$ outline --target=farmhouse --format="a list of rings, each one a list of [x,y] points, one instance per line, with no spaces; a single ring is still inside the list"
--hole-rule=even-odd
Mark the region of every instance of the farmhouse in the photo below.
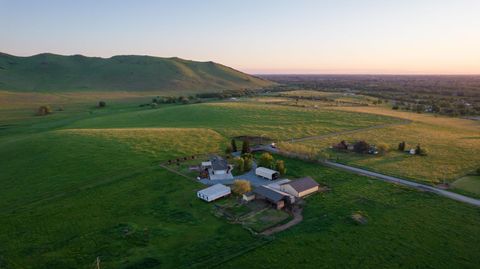
[[[255,173],[256,175],[267,179],[272,180],[278,179],[278,178],[280,175],[281,174],[277,171],[273,170],[263,167],[258,167],[257,169],[256,167]]]
[[[319,185],[316,181],[309,177],[305,177],[305,178],[300,179],[288,182],[288,183],[283,184],[280,186],[280,190],[287,193],[299,198],[300,198],[315,192],[319,190]]]
[[[256,188],[253,191],[257,199],[261,199],[265,200],[273,205],[276,209],[280,209],[284,207],[286,202],[290,201],[288,194],[283,193],[279,191],[269,188],[265,186],[260,186]]]
[[[206,172],[208,173],[208,177],[212,180],[216,180],[233,179],[233,175],[231,173],[232,168],[225,159],[219,156],[215,155],[210,157],[209,161],[206,162],[202,162],[202,169]]]
[[[210,202],[228,195],[231,193],[231,188],[222,184],[216,184],[214,185],[204,189],[197,192],[197,197],[205,201]]]

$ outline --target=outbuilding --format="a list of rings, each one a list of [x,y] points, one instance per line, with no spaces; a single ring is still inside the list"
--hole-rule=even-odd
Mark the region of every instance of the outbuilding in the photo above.
[[[265,186],[260,186],[256,188],[255,188],[253,192],[254,192],[257,199],[261,199],[265,200],[273,205],[276,209],[280,209],[284,207],[285,205],[285,201],[289,201],[289,199],[288,195],[282,193],[282,192],[269,188]]]
[[[205,201],[210,202],[223,197],[231,194],[231,188],[222,184],[216,184],[214,185],[204,189],[197,192],[197,197]]]
[[[314,180],[310,177],[305,177],[305,178],[294,180],[287,183],[283,184],[280,186],[280,190],[296,197],[300,197],[300,198],[315,192],[319,190],[319,184]]]
[[[255,171],[256,175],[270,180],[275,180],[279,178],[280,174],[279,172],[274,170],[263,167],[257,167]]]

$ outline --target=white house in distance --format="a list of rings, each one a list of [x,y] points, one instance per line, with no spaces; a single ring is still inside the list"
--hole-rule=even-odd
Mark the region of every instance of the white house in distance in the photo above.
[[[305,177],[305,178],[294,180],[284,184],[280,185],[280,190],[287,193],[300,198],[315,192],[319,190],[319,185],[316,181],[309,177]]]
[[[271,180],[275,180],[279,178],[280,174],[279,172],[274,170],[263,167],[258,167],[257,169],[256,167],[255,173],[257,176],[265,178]]]
[[[216,180],[233,179],[233,175],[231,173],[232,168],[225,159],[219,156],[214,155],[210,157],[209,161],[205,162],[202,162],[202,169],[208,171],[209,179],[214,180]]]
[[[214,185],[209,187],[201,190],[197,192],[197,197],[205,201],[210,202],[223,197],[231,194],[231,188],[222,184],[216,184]]]

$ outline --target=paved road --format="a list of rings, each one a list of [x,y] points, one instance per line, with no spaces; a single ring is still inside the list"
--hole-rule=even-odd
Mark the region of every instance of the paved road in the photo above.
[[[324,164],[328,166],[337,168],[355,173],[372,177],[385,181],[395,183],[414,188],[419,190],[431,192],[448,198],[469,204],[480,207],[480,200],[445,190],[444,190],[427,185],[403,179],[382,174],[370,171],[363,169],[350,166],[329,161],[325,161]],[[280,153],[278,149],[267,146],[261,146],[256,148],[256,150],[262,150],[267,151],[273,153]]]
[[[255,172],[257,165],[255,161],[253,161],[252,165],[252,169],[248,172],[244,174],[238,176],[234,176],[234,179],[218,180],[201,179],[200,182],[206,185],[212,185],[220,183],[225,185],[229,185],[233,184],[236,179],[242,179],[250,181],[251,185],[256,187],[258,186],[270,184],[279,181],[284,180],[282,179],[274,180],[270,180],[262,178],[256,175]]]
[[[337,168],[345,170],[359,174],[368,176],[376,178],[385,181],[399,184],[415,188],[419,190],[431,192],[448,198],[480,207],[480,200],[455,193],[448,191],[436,188],[431,186],[418,183],[395,177],[390,176],[370,171],[333,162],[327,161],[324,163],[328,166]]]

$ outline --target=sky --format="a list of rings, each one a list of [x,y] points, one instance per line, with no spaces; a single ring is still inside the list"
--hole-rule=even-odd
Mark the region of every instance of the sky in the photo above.
[[[256,0],[177,0],[173,1],[119,0],[0,0],[0,52],[21,56],[27,56],[47,52],[66,55],[81,54],[88,56],[109,57],[116,55],[149,55],[163,57],[177,57],[194,60],[218,62],[249,73],[260,74],[304,73],[313,74],[480,74],[480,0]]]

